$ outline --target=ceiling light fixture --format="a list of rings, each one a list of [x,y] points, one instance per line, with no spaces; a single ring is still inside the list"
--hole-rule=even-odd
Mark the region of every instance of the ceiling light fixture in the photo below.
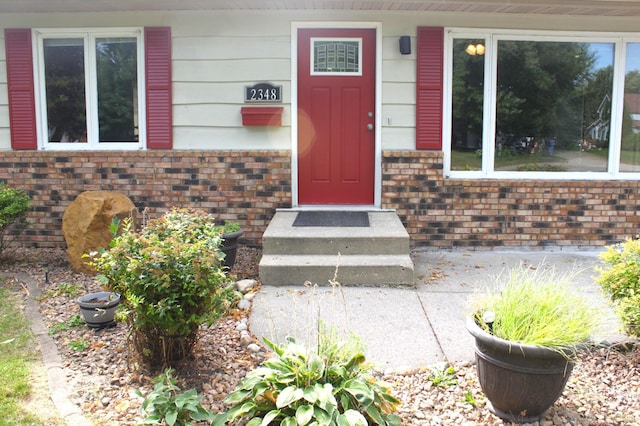
[[[470,55],[473,56],[480,55],[484,55],[485,53],[485,46],[481,43],[477,43],[479,44],[470,44],[466,47],[465,52]]]

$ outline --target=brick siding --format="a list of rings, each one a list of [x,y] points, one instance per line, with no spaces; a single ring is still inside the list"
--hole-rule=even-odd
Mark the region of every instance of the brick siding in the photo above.
[[[128,151],[88,152],[8,151],[0,153],[0,179],[11,186],[25,190],[32,198],[33,211],[27,216],[31,223],[26,234],[27,245],[38,247],[66,247],[62,231],[62,217],[66,208],[80,193],[90,190],[104,190],[120,192],[128,196],[141,213],[145,208],[149,218],[158,217],[171,207],[191,207],[205,209],[221,220],[238,221],[245,231],[243,242],[254,246],[260,243],[262,234],[277,208],[291,206],[290,151]]]
[[[595,181],[460,179],[443,179],[443,152],[425,151],[384,151],[383,157],[382,207],[395,209],[411,235],[413,245],[445,248],[454,247],[486,247],[509,246],[544,247],[598,247],[638,235],[640,200],[638,181],[609,180]]]
[[[442,248],[515,246],[534,247],[598,247],[638,234],[639,210],[638,181],[591,181],[460,179],[443,179],[443,153],[434,151],[384,151],[382,163],[382,208],[395,208],[411,236],[412,245]],[[250,245],[260,245],[261,237],[276,209],[291,207],[291,158],[288,150],[240,151],[219,151],[52,152],[48,151],[4,151],[0,153],[0,180],[14,187],[24,189],[32,198],[33,209],[28,216],[31,225],[24,236],[25,245],[40,247],[65,247],[61,227],[64,210],[81,192],[89,190],[112,190],[128,195],[141,213],[145,208],[149,218],[157,217],[172,206],[206,209],[220,219],[239,222],[246,232],[243,242]]]

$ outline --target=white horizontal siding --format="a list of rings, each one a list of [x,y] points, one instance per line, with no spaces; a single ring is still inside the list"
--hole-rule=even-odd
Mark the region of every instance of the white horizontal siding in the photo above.
[[[247,84],[267,80],[290,80],[290,59],[270,59],[266,58],[260,59],[249,58],[241,60],[236,59],[211,61],[195,61],[177,60],[173,61],[173,82],[241,82]]]
[[[382,87],[382,100],[383,106],[386,104],[416,104],[413,100],[415,98],[416,88],[415,83],[405,83],[383,82]]]
[[[388,60],[383,57],[382,66],[382,74],[385,82],[390,82],[413,83],[416,81],[416,66],[415,57],[412,57],[411,60]]]
[[[6,60],[2,59],[1,61],[0,59],[0,83],[6,84],[7,82]],[[4,52],[4,41],[3,39],[0,43],[2,43],[2,47],[1,51]]]
[[[401,104],[397,105],[391,104],[385,104],[382,108],[382,126],[387,128],[392,127],[415,127],[415,117],[416,111],[414,105]]]
[[[174,126],[195,126],[204,128],[227,127],[236,127],[241,125],[241,121],[240,106],[232,105],[216,105],[201,104],[197,105],[174,105],[173,110],[173,122]]]
[[[415,127],[382,127],[382,140],[385,141],[383,145],[383,149],[390,150],[415,150],[415,137],[416,139]]]
[[[6,127],[8,130],[9,126],[9,102],[2,102],[0,105],[0,128]],[[7,84],[0,84],[0,99],[7,99]]]
[[[7,125],[7,127],[0,127],[0,152],[4,150],[11,150],[10,137],[10,130]],[[0,157],[1,159],[1,155],[0,153]]]
[[[623,17],[611,19],[598,17],[505,15],[449,13],[426,13],[383,11],[345,11],[316,10],[310,11],[176,11],[117,13],[0,14],[0,38],[4,28],[127,27],[170,26],[172,30],[172,58],[175,148],[180,149],[199,148],[288,149],[291,145],[291,61],[291,22],[380,22],[382,30],[382,89],[381,98],[382,144],[384,149],[411,149],[415,147],[415,75],[416,27],[429,26],[607,31],[638,31],[637,17]],[[283,86],[283,103],[274,105],[285,107],[282,127],[242,127],[240,110],[244,105],[244,86],[266,81]],[[0,39],[0,149],[9,149],[9,139],[4,41]],[[400,55],[397,40],[403,35],[411,36],[412,55]]]
[[[291,36],[291,22],[349,20],[362,22],[384,20],[384,13],[372,18],[371,14],[362,12],[337,14],[329,11],[309,12],[279,13],[257,13],[225,12],[215,16],[205,13],[192,13],[178,14],[171,18],[174,66],[173,70],[174,132],[177,147],[183,143],[192,148],[194,138],[209,138],[227,134],[235,127],[233,147],[240,141],[254,147],[257,139],[268,145],[263,148],[272,148],[274,143],[280,148],[289,149],[291,145],[290,123],[291,84]],[[405,128],[415,126],[415,55],[400,55],[398,48],[399,35],[409,34],[415,37],[415,26],[392,25],[393,33],[383,35],[382,42],[383,116],[389,118],[383,132],[383,147],[415,147],[415,130]],[[240,109],[243,105],[244,86],[263,81],[283,85],[283,128],[279,131],[264,127],[242,127]],[[269,134],[268,138],[258,137],[263,132]],[[274,141],[273,137],[282,137],[281,141]],[[386,31],[385,21],[382,32]]]
[[[290,139],[290,128],[286,127],[223,127],[217,128],[213,131],[207,128],[199,127],[188,127],[176,126],[174,129],[174,149],[269,149],[286,150],[291,148]]]
[[[301,20],[316,20],[315,12],[254,11],[200,11],[196,12],[172,12],[164,24],[171,25],[175,37],[203,37],[220,36],[229,37],[233,39],[245,37],[270,37],[275,36],[290,37],[290,21]]]
[[[9,109],[7,104],[2,104],[0,107],[0,129],[5,129],[9,132]],[[10,147],[10,141],[8,140],[0,139],[0,147],[4,144]],[[5,96],[2,92],[6,92],[4,85],[0,85],[0,97]]]
[[[172,55],[174,60],[196,61],[201,60],[223,60],[252,58],[257,59],[289,59],[290,44],[291,40],[289,36],[239,36],[235,37],[224,35],[206,35],[204,36],[173,36],[172,41]]]
[[[0,40],[1,49],[0,47],[0,150],[7,150],[11,148],[9,121],[8,97],[5,52],[4,46],[5,44],[3,36]]]
[[[247,19],[245,14],[232,12],[228,13],[189,13],[172,16],[170,24],[172,28],[174,143],[175,149],[291,149],[290,109],[291,51],[290,23],[279,14],[253,14]],[[241,109],[244,105],[244,88],[259,82],[268,82],[283,86],[283,103],[264,105],[284,107],[282,127],[266,126],[253,127],[242,125]]]

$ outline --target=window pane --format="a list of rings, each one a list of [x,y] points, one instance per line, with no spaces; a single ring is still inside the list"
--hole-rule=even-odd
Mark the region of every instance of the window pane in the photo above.
[[[484,58],[485,40],[455,39],[453,45],[452,119],[451,162],[451,170],[482,170],[482,138],[484,83]]]
[[[84,44],[83,39],[44,39],[44,61],[45,85],[47,104],[47,125],[49,142],[87,142],[85,84],[84,55]]]
[[[627,43],[626,62],[626,70],[624,98],[622,134],[622,143],[620,159],[620,171],[625,172],[640,172],[640,43]]]
[[[135,38],[97,38],[96,43],[96,61],[98,98],[99,142],[130,142],[138,140],[138,132],[137,95],[138,91],[137,78],[137,50]]]
[[[609,143],[613,70],[613,44],[567,42],[514,41],[498,41],[496,141],[495,169],[515,171],[585,171],[606,172]]]
[[[312,67],[313,73],[359,73],[360,67],[360,51],[361,39],[342,39],[338,40],[316,39],[312,39],[313,59]]]

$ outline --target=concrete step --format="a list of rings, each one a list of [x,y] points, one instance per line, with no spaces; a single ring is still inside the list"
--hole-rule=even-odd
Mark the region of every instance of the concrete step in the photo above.
[[[334,255],[339,253],[343,255],[358,254],[409,254],[410,245],[409,236],[395,212],[391,211],[369,212],[370,227],[294,227],[293,223],[297,215],[296,211],[278,211],[270,223],[263,236],[263,253],[270,254],[289,254],[293,255],[308,254],[321,254]]]
[[[273,218],[263,236],[263,254],[259,267],[261,283],[268,285],[303,285],[307,280],[313,284],[326,285],[334,276],[337,266],[338,270],[337,281],[343,285],[354,286],[414,286],[413,265],[410,256],[410,247],[409,236],[395,212],[378,210],[368,212],[369,227],[348,227],[292,226],[298,212],[290,210],[279,210]]]
[[[260,264],[260,278],[262,283],[267,285],[298,286],[308,282],[322,286],[329,285],[329,281],[334,279],[344,286],[377,286],[410,287],[414,286],[414,265],[409,255],[276,255],[263,255]]]

